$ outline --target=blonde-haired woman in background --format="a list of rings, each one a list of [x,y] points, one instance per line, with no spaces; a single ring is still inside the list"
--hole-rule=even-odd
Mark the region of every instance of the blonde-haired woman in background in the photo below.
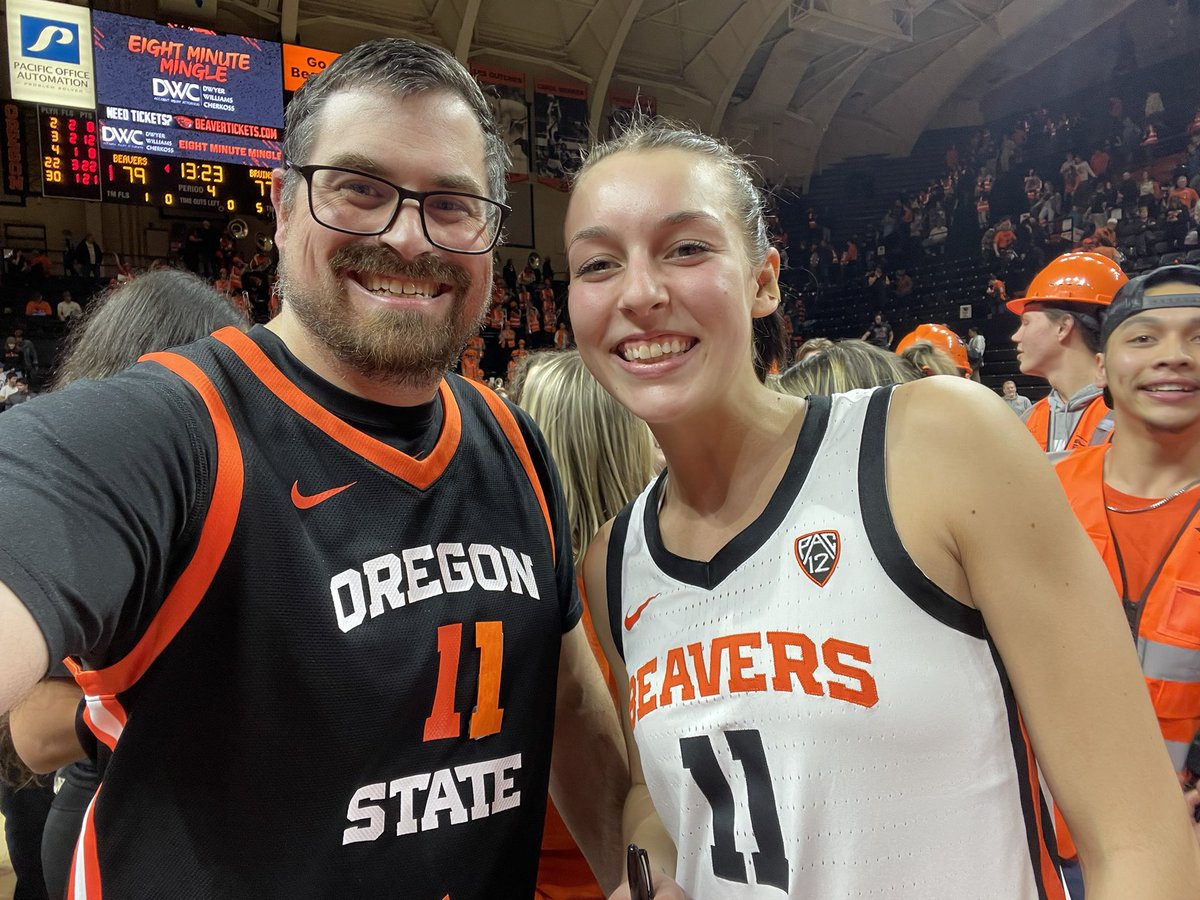
[[[890,351],[881,349],[861,340],[849,339],[840,341],[818,354],[811,355],[787,370],[779,379],[777,388],[780,392],[802,397],[813,394],[828,395],[858,389],[905,383],[916,380],[921,374],[913,365]]]
[[[512,397],[532,417],[544,435],[553,458],[559,470],[567,506],[574,559],[579,567],[594,535],[651,481],[655,473],[653,438],[647,425],[613,400],[584,366],[577,351],[536,352],[525,358],[511,383]],[[605,897],[552,803],[548,807],[536,897],[557,900],[579,900]],[[616,694],[612,676],[598,642],[585,601],[583,624],[611,691]]]

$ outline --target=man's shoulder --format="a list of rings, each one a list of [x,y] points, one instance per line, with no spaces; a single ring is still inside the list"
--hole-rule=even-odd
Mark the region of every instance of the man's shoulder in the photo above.
[[[60,390],[41,395],[37,404],[30,405],[29,412],[50,423],[63,423],[63,427],[105,428],[105,423],[116,429],[145,434],[171,427],[185,420],[194,420],[203,407],[202,399],[183,379],[160,364],[147,360],[135,364],[117,375],[100,380],[81,379]]]

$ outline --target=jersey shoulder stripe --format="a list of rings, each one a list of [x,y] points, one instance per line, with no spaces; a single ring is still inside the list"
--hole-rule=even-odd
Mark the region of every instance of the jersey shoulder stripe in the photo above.
[[[121,660],[101,670],[85,671],[76,666],[73,673],[85,694],[95,697],[115,695],[126,690],[140,678],[188,620],[207,592],[224,558],[233,535],[241,505],[244,482],[244,467],[240,444],[228,411],[215,385],[195,363],[171,351],[146,355],[143,359],[157,363],[180,377],[200,395],[213,424],[217,447],[217,467],[211,500],[200,533],[200,539],[192,558],[175,583],[134,649]]]
[[[858,475],[862,522],[870,544],[883,569],[895,584],[920,608],[941,623],[976,638],[985,638],[986,632],[981,612],[960,603],[927,578],[905,549],[897,532],[886,489],[886,460],[885,447],[888,416],[893,386],[875,392],[869,399],[863,429]]]
[[[622,577],[622,564],[630,521],[637,498],[626,505],[614,520],[613,526],[610,532],[606,558],[606,590],[610,629],[615,648],[623,660],[625,656],[621,628],[623,615],[621,587]],[[661,475],[652,484],[662,480],[665,475]]]
[[[533,464],[527,443],[513,414],[498,395],[489,388],[473,380],[462,379],[481,395],[497,422],[520,462],[535,494],[545,520],[550,541],[552,559],[557,563],[557,547],[554,538],[554,531],[544,489]]]

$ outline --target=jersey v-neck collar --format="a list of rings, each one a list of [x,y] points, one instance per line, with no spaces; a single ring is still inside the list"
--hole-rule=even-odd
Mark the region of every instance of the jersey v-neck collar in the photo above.
[[[412,408],[387,406],[350,394],[323,380],[296,359],[277,336],[258,325],[248,335],[231,326],[216,332],[214,337],[233,351],[250,370],[278,399],[331,438],[363,458],[420,489],[426,489],[438,479],[456,451],[461,437],[461,412],[445,378],[440,382],[437,396],[431,403]],[[420,459],[372,435],[385,430],[410,447],[423,443],[422,434],[435,434],[440,423],[440,432],[427,455]],[[439,424],[437,413],[439,406],[442,412]]]
[[[663,543],[658,516],[666,471],[652,485],[645,502],[643,512],[643,527],[651,557],[662,572],[677,581],[709,590],[713,589],[756,553],[783,522],[803,486],[828,427],[831,405],[830,397],[810,395],[804,420],[790,461],[784,475],[763,512],[751,523],[731,539],[707,562],[685,558],[669,551]]]

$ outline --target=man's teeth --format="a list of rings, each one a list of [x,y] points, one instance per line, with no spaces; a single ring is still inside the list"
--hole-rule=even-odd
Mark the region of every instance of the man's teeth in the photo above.
[[[1156,385],[1146,388],[1152,392],[1190,392],[1195,389],[1184,385],[1170,384]]]
[[[438,292],[437,285],[426,282],[416,282],[390,278],[374,275],[365,275],[360,277],[360,282],[366,290],[376,293],[386,293],[399,296],[419,296],[428,298],[435,296]]]
[[[679,339],[673,339],[665,341],[634,344],[626,344],[621,350],[623,357],[628,361],[660,358],[678,355],[690,349],[690,343]]]

